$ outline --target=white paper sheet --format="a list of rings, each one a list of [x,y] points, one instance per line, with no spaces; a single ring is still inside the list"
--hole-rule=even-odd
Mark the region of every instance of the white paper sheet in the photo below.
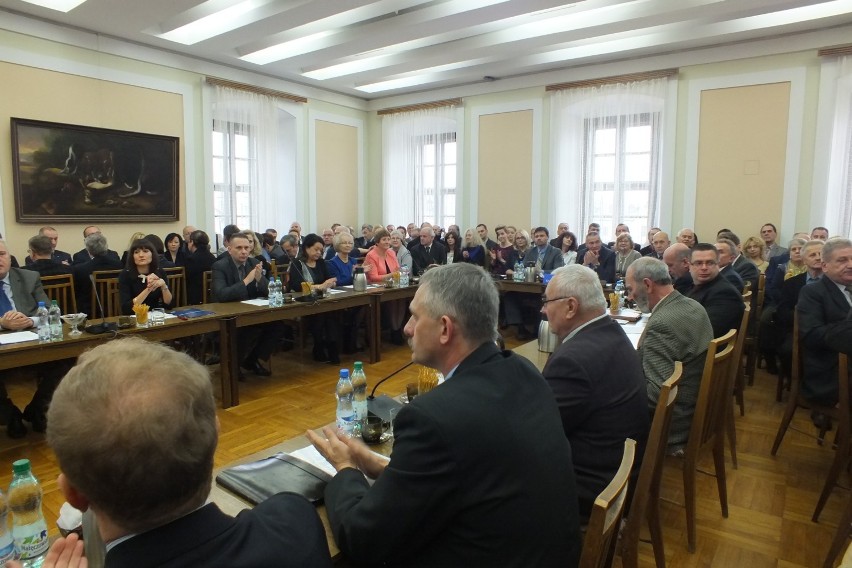
[[[318,452],[314,446],[310,445],[303,448],[290,452],[291,455],[309,463],[328,473],[333,476],[337,473],[332,465]],[[376,452],[372,452],[383,459],[388,460],[388,458]]]
[[[10,344],[38,340],[38,336],[36,333],[28,331],[22,331],[18,332],[0,334],[0,344]]]
[[[269,303],[268,299],[262,298],[252,299],[243,301],[240,303],[257,306],[263,306],[268,307]]]

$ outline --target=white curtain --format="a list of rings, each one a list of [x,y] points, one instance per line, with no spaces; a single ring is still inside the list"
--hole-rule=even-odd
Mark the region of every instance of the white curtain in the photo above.
[[[852,238],[852,56],[844,56],[831,63],[837,66],[837,75],[827,189],[827,198],[826,221],[830,234]]]
[[[253,158],[249,173],[251,177],[251,190],[249,194],[251,227],[240,227],[241,229],[250,228],[257,232],[262,232],[269,227],[278,227],[282,225],[282,219],[292,216],[292,212],[285,212],[286,201],[281,180],[287,175],[292,178],[292,172],[286,172],[287,160],[283,159],[278,105],[275,98],[264,95],[216,85],[212,87],[212,120],[241,126],[244,133],[248,133],[250,140],[250,152]]]
[[[586,228],[590,222],[600,222],[602,235],[612,235],[616,224],[626,220],[637,242],[641,241],[647,229],[659,223],[660,208],[663,119],[667,93],[667,78],[661,78],[644,81],[553,91],[551,95],[551,186],[547,224],[552,225],[565,220],[582,241]],[[610,217],[601,219],[608,206],[601,194],[595,196],[591,190],[596,167],[594,151],[590,144],[604,120],[616,124],[619,120],[622,127],[649,125],[653,136],[642,157],[622,155],[612,160],[623,160],[629,164],[630,160],[648,160],[649,181],[646,192],[623,193],[632,185],[628,175],[613,180],[614,191],[621,194],[616,200],[617,210],[606,212]],[[620,151],[630,152],[630,133]]]
[[[383,223],[406,224],[410,222],[420,223],[429,217],[430,203],[439,204],[442,208],[451,204],[455,215],[456,167],[447,173],[452,180],[441,180],[437,188],[430,187],[435,177],[428,175],[428,168],[438,167],[442,164],[423,163],[423,143],[434,142],[439,146],[448,141],[455,141],[457,129],[456,110],[454,106],[385,115],[382,118],[383,178]],[[448,189],[454,193],[447,199]],[[439,224],[443,224],[441,219],[435,219]]]

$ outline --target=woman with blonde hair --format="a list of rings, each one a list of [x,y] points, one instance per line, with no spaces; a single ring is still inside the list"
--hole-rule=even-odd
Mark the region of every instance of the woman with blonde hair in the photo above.
[[[469,228],[465,232],[462,250],[462,261],[468,263],[473,264],[485,268],[488,255],[477,231]]]
[[[742,246],[742,250],[745,257],[756,265],[760,273],[765,273],[769,265],[768,261],[764,259],[765,248],[765,242],[757,237],[753,236],[748,238]]]
[[[526,230],[520,229],[515,234],[514,242],[517,260],[522,261],[530,247],[530,235]]]

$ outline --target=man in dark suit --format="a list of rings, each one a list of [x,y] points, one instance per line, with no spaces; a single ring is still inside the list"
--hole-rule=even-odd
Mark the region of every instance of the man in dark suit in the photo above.
[[[46,226],[39,229],[38,235],[47,238],[50,245],[50,252],[48,258],[55,262],[69,267],[72,263],[72,258],[70,254],[56,249],[58,242],[58,232],[54,227]],[[28,266],[34,261],[31,257],[27,257],[24,263]]]
[[[213,461],[219,430],[210,377],[207,370],[188,356],[156,343],[134,338],[104,343],[80,357],[56,392],[50,409],[47,439],[61,466],[58,485],[68,503],[82,510],[94,509],[98,535],[111,545],[105,556],[106,568],[140,568],[227,565],[307,567],[331,567],[325,532],[313,505],[300,496],[288,493],[278,494],[233,518],[223,513],[216,504],[207,503],[213,472]],[[68,543],[62,538],[54,545],[54,552],[64,551]]]
[[[63,263],[56,260],[53,251],[50,238],[47,236],[38,235],[30,238],[28,243],[30,252],[30,256],[27,257],[27,263],[23,268],[37,272],[43,277],[70,274],[71,272],[70,263]]]
[[[94,271],[111,270],[119,270],[123,267],[116,255],[110,255],[106,238],[99,232],[90,233],[85,240],[87,261],[73,265],[72,272],[74,276],[75,293],[77,300],[78,312],[86,313],[92,318],[105,316],[96,305],[92,305],[91,293],[92,289],[91,275]],[[102,297],[101,302],[106,301]]]
[[[88,262],[93,259],[93,255],[88,250],[85,246],[86,238],[94,234],[101,234],[101,230],[96,226],[88,226],[83,230],[84,242],[84,248],[73,255],[72,260],[72,266],[80,265]],[[121,260],[117,252],[107,249],[103,254],[109,258],[115,260],[121,266]]]
[[[658,227],[652,227],[647,234],[648,241],[648,245],[641,248],[639,252],[643,256],[647,256],[654,252],[653,240],[653,236],[662,230]]]
[[[569,225],[565,222],[560,222],[557,227],[556,236],[550,240],[549,244],[557,249],[561,249],[562,243],[562,238],[565,233],[569,232]]]
[[[527,250],[524,260],[525,265],[529,263],[534,264],[538,272],[549,272],[564,265],[563,257],[560,249],[555,248],[548,243],[549,234],[547,228],[542,226],[534,229],[533,234],[533,242],[534,246]]]
[[[597,275],[586,267],[574,264],[555,270],[545,291],[542,311],[560,343],[544,367],[543,374],[552,389],[561,415],[564,432],[571,445],[581,518],[588,518],[595,499],[611,480],[620,466],[625,438],[637,441],[637,456],[642,456],[649,429],[649,417],[644,374],[637,353],[621,326],[606,313],[606,302]],[[635,479],[641,465],[641,458],[634,463],[633,473]]]
[[[719,253],[719,263],[720,275],[727,280],[742,294],[744,291],[744,280],[739,273],[733,266],[733,261],[737,256],[737,251],[736,246],[733,241],[726,239],[719,239],[714,245]],[[757,273],[756,265],[752,264]],[[756,295],[756,284],[754,294]]]
[[[36,314],[39,301],[49,305],[49,300],[42,287],[39,274],[35,271],[11,267],[11,259],[5,242],[0,241],[0,329],[16,331],[31,329],[37,326]],[[23,414],[9,399],[4,382],[0,378],[0,421],[7,426],[7,434],[12,438],[22,438],[27,432],[22,420],[31,422],[35,431],[44,432],[46,427],[45,413],[53,392],[67,367],[60,363],[47,363],[32,367],[39,375],[37,388],[35,394]]]
[[[666,249],[663,256],[663,261],[667,266],[671,277],[672,277],[674,289],[684,295],[688,294],[694,285],[690,271],[690,262],[691,250],[686,244],[679,242],[673,244]]]
[[[699,243],[691,250],[691,273],[694,285],[688,296],[702,305],[706,310],[712,325],[715,339],[720,337],[732,329],[739,330],[744,310],[744,305],[741,293],[720,274],[719,261],[719,254],[715,246],[707,243]]]
[[[431,226],[424,226],[420,231],[419,237],[420,243],[410,248],[410,252],[412,257],[414,275],[421,275],[427,267],[434,265],[442,265],[447,263],[447,250],[445,246],[434,239],[434,233]]]
[[[324,495],[334,539],[348,559],[357,565],[460,566],[577,566],[580,545],[577,500],[570,446],[562,430],[558,409],[548,385],[528,360],[506,351],[500,352],[494,343],[498,313],[498,293],[490,276],[475,265],[457,263],[427,271],[411,304],[412,316],[405,329],[412,347],[412,361],[440,370],[447,378],[444,383],[402,408],[394,421],[395,448],[389,461],[370,452],[365,445],[326,428],[323,436],[308,431],[309,439],[337,470]],[[376,480],[371,488],[364,474]]]
[[[611,283],[615,282],[615,277],[616,253],[609,249],[603,246],[599,233],[587,233],[585,241],[586,252],[581,256],[578,250],[578,262],[590,268],[597,274],[599,279]]]
[[[261,262],[251,256],[252,245],[245,234],[237,233],[230,237],[226,257],[216,261],[212,266],[212,294],[215,302],[243,301],[268,295],[268,280],[263,274]],[[272,373],[258,361],[268,360],[282,336],[284,324],[277,321],[241,329],[238,339],[238,356],[242,367],[250,370],[257,376],[268,376]]]
[[[777,236],[777,230],[774,224],[768,223],[762,226],[760,230],[761,237],[765,244],[764,255],[764,260],[767,260],[775,256],[782,254],[788,250],[780,245],[776,242]]]
[[[186,243],[188,251],[184,259],[184,266],[186,277],[187,300],[190,305],[202,304],[203,300],[203,273],[211,269],[216,258],[210,251],[210,244],[209,237],[204,231],[196,230],[191,233]]]
[[[480,224],[476,226],[476,230],[480,237],[483,245],[487,251],[491,251],[499,247],[498,246],[497,243],[490,238],[488,232],[487,226],[484,224]]]
[[[360,254],[364,255],[368,252],[369,248],[373,246],[373,226],[369,224],[362,224],[361,231],[362,236],[354,239],[355,248],[359,249]]]
[[[836,330],[844,327],[852,309],[852,240],[840,238],[835,238],[826,242],[822,250],[822,263],[823,275],[820,281],[802,289],[796,309],[799,317],[800,339],[804,347],[804,374],[800,391],[805,399],[816,404],[833,405],[838,402],[838,364],[837,351],[829,346],[827,340]]]
[[[663,255],[665,251],[671,244],[670,238],[666,232],[659,231],[654,234],[651,241],[652,249],[649,253],[645,255],[659,260],[663,260]]]

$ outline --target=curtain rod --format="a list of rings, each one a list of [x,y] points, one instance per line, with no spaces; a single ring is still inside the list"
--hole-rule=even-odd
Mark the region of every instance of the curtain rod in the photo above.
[[[463,103],[461,98],[456,98],[454,99],[448,99],[437,101],[404,106],[384,109],[377,111],[378,116],[408,112],[420,110],[450,106],[459,106]]]
[[[848,44],[846,45],[838,46],[826,48],[822,48],[818,50],[818,56],[822,57],[829,56],[835,56],[852,55],[852,44]]]
[[[672,76],[678,74],[678,68],[661,70],[620,75],[602,78],[554,84],[546,86],[546,91],[554,91],[588,87],[619,83],[641,81]]]
[[[271,97],[284,99],[296,102],[307,103],[307,98],[276,90],[256,86],[208,76],[205,79],[208,84],[220,86],[253,93],[266,95]]]

